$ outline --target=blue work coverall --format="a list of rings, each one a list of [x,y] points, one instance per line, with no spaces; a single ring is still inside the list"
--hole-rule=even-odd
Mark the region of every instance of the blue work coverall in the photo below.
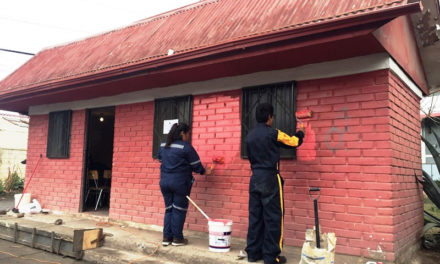
[[[256,127],[246,136],[246,147],[248,156],[252,171],[249,187],[249,222],[246,251],[248,255],[248,259],[256,260],[263,259],[265,264],[277,263],[279,261],[277,258],[282,249],[283,243],[283,225],[284,209],[283,186],[284,182],[279,173],[280,147],[287,148],[295,148],[301,145],[304,135],[303,131],[298,131],[294,136],[290,136],[263,123],[258,123]]]
[[[192,172],[194,171],[203,175],[205,170],[195,149],[188,143],[182,140],[176,140],[167,149],[165,143],[161,144],[158,154],[158,158],[161,163],[160,187],[165,203],[165,211],[163,235],[167,238],[183,239],[183,228],[186,216],[188,205],[188,201],[185,197],[190,194],[193,180]]]

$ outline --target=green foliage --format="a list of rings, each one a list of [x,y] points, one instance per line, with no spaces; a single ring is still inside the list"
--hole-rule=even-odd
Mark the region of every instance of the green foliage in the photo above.
[[[24,185],[24,179],[20,177],[16,171],[9,173],[8,177],[5,181],[5,184],[4,189],[8,192],[14,191],[17,190],[22,190]]]
[[[5,188],[3,184],[3,182],[4,181],[0,180],[0,194],[4,192]]]
[[[13,172],[12,175],[12,189],[15,190],[22,190],[24,185],[24,178],[19,177],[18,173],[17,172]]]

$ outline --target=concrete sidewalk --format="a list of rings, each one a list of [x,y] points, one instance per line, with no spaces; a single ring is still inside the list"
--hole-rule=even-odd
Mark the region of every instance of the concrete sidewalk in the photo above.
[[[70,231],[73,235],[73,229],[78,229],[95,228],[99,227],[103,228],[105,236],[105,241],[102,247],[85,251],[83,260],[95,263],[142,263],[177,264],[210,264],[208,263],[231,264],[248,263],[247,259],[237,260],[238,252],[244,249],[246,240],[232,237],[231,251],[226,253],[218,253],[209,251],[208,246],[209,237],[207,233],[197,232],[184,230],[184,235],[189,241],[189,245],[178,247],[170,246],[164,247],[161,245],[162,237],[161,227],[144,225],[140,225],[133,223],[125,223],[113,222],[109,223],[105,217],[98,217],[86,214],[64,215],[47,214],[49,215],[37,214],[35,215],[27,215],[23,218],[15,218],[8,216],[1,216],[0,221],[12,223],[17,222],[20,226],[20,223],[49,231],[58,230],[62,227],[67,236]],[[299,263],[300,259],[300,248],[287,246],[283,250],[282,255],[286,256],[289,263]],[[341,264],[347,264],[366,263],[366,259],[349,256],[337,255],[335,263]],[[63,220],[63,226],[56,226],[53,224],[58,218]],[[131,228],[129,225],[136,226]]]

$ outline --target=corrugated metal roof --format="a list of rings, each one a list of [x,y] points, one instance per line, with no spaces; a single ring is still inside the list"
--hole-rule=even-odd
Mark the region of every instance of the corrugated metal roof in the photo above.
[[[49,83],[91,75],[114,69],[160,59],[166,57],[169,49],[173,49],[175,54],[180,54],[239,40],[302,27],[313,24],[323,24],[327,22],[354,17],[386,9],[390,9],[408,4],[408,0],[252,0],[206,0],[149,18],[127,27],[68,44],[44,50],[0,83],[0,95],[33,88]]]

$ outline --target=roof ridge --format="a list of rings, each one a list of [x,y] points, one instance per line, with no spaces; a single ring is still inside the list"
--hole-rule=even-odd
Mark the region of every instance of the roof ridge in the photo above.
[[[85,41],[92,38],[103,36],[119,31],[135,27],[142,26],[149,23],[169,17],[183,13],[200,7],[219,2],[220,0],[200,0],[197,2],[190,4],[171,10],[149,17],[125,26],[104,32],[99,33],[86,37],[82,39],[55,46],[43,49],[38,53],[59,48],[77,44]]]
[[[222,0],[199,0],[201,1],[197,2],[171,10],[143,19],[140,20],[132,24],[131,26],[142,25],[168,17],[182,13],[211,4],[218,2]]]

